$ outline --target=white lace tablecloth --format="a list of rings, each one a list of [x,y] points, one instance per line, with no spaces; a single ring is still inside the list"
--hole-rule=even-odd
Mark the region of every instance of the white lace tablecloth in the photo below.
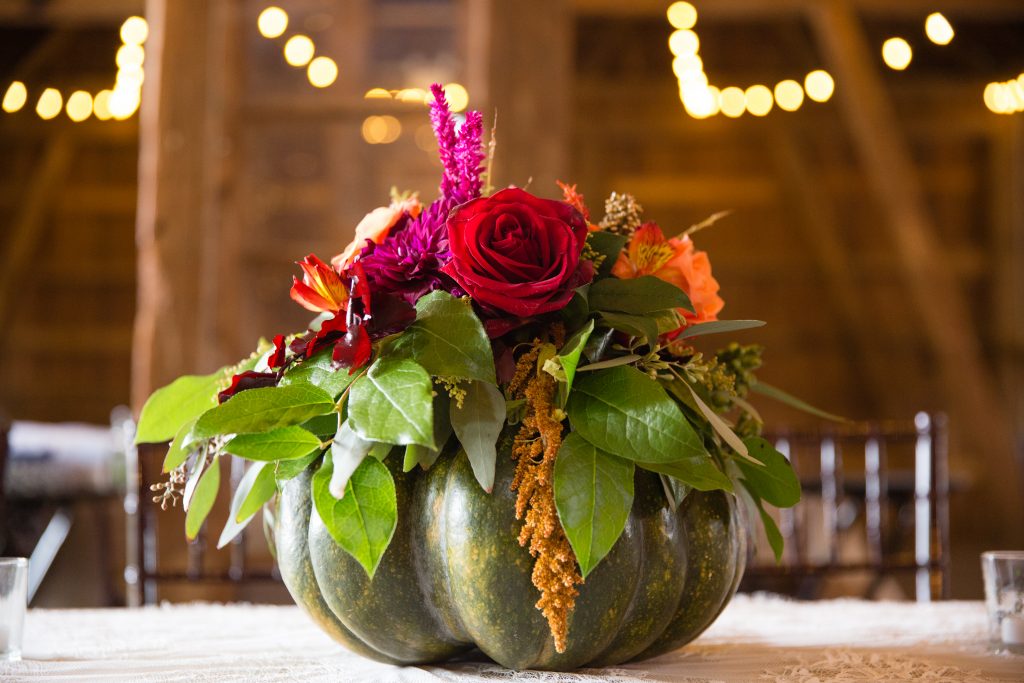
[[[197,604],[126,610],[32,610],[27,617],[23,662],[0,664],[0,681],[315,681],[436,683],[440,681],[661,681],[670,682],[741,681],[857,682],[880,681],[1024,681],[1024,657],[988,651],[983,603],[967,602],[922,604],[847,600],[799,603],[766,596],[738,596],[702,638],[679,651],[651,660],[603,670],[584,670],[571,674],[508,671],[492,664],[462,663],[445,667],[397,667],[375,663],[347,652],[324,635],[295,607]]]

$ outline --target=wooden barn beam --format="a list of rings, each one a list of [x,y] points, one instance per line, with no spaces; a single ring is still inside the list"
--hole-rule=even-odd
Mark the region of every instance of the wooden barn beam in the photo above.
[[[985,459],[986,466],[979,469],[993,494],[987,514],[1001,514],[1008,532],[1015,534],[1024,526],[1024,514],[1016,485],[1017,476],[1008,413],[991,369],[985,365],[977,334],[973,333],[974,317],[960,284],[953,276],[927,208],[923,188],[898,119],[874,64],[873,54],[850,2],[843,0],[830,0],[814,4],[807,11],[827,62],[838,83],[837,94],[863,168],[877,200],[887,218],[884,224],[903,267],[903,275],[925,338],[929,341],[946,404],[959,422],[958,426]]]
[[[884,367],[872,361],[883,342],[868,323],[871,318],[854,270],[855,262],[842,237],[842,228],[828,190],[820,181],[820,174],[815,172],[801,150],[801,143],[783,123],[776,121],[771,127],[768,143],[783,182],[786,203],[797,208],[799,216],[797,223],[804,242],[812,248],[815,264],[819,270],[843,333],[844,345],[856,377],[860,377],[867,390],[859,402],[880,412],[884,417],[897,417],[889,411],[893,403],[890,383],[883,373]],[[876,412],[858,417],[877,418],[880,414]]]
[[[141,14],[145,5],[145,0],[43,0],[4,0],[0,5],[0,24],[81,26],[92,25],[117,25],[129,16]]]
[[[474,108],[479,108],[489,123],[497,111],[498,147],[493,180],[498,187],[510,184],[524,186],[532,180],[532,188],[541,195],[558,195],[555,179],[564,179],[569,167],[568,156],[573,34],[572,15],[568,0],[519,0],[515,2],[465,2],[463,34],[466,38],[467,88],[472,95]]]
[[[139,195],[137,216],[138,288],[132,367],[132,403],[137,410],[152,390],[187,372],[208,372],[231,359],[233,349],[225,349],[231,338],[236,311],[237,225],[232,204],[236,190],[235,155],[239,153],[233,115],[237,107],[237,89],[243,81],[238,73],[237,43],[244,34],[237,22],[240,0],[148,0],[146,8],[151,30],[147,46],[147,80],[140,117]]]
[[[31,260],[42,240],[46,219],[54,205],[54,199],[61,183],[66,176],[73,157],[73,147],[69,135],[65,133],[52,138],[32,175],[9,233],[5,232],[1,253],[0,270],[0,337],[11,328],[11,318],[19,292],[25,291],[24,279],[30,270]]]

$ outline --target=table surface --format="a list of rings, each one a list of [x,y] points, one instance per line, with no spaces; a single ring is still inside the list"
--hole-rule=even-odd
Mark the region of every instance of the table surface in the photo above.
[[[152,607],[134,610],[31,610],[27,616],[23,662],[0,664],[0,679],[16,681],[275,681],[418,682],[515,680],[572,683],[579,681],[655,681],[695,683],[709,681],[849,681],[1024,681],[1024,656],[989,651],[984,606],[979,602],[950,602],[926,604],[841,600],[798,603],[771,596],[738,596],[702,638],[675,652],[655,659],[602,670],[583,670],[570,674],[508,671],[492,664],[467,662],[441,667],[397,667],[375,663],[345,651],[322,633],[296,607],[198,604]]]

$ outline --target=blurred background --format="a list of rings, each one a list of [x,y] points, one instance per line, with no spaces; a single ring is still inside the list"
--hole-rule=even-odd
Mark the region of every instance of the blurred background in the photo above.
[[[555,179],[577,183],[597,217],[610,191],[629,191],[671,235],[723,209],[733,213],[695,238],[709,254],[726,303],[722,317],[765,319],[769,326],[736,337],[767,347],[762,379],[863,425],[841,458],[830,426],[765,401],[757,403],[775,436],[808,435],[807,500],[799,519],[780,520],[798,539],[791,561],[811,577],[767,586],[807,597],[848,593],[911,598],[930,582],[937,597],[981,597],[979,551],[1024,546],[1024,5],[1018,0],[630,0],[0,0],[0,407],[4,420],[0,555],[33,555],[34,605],[83,606],[165,599],[286,599],[257,527],[225,552],[185,542],[180,509],[155,516],[144,489],[157,478],[160,453],[130,449],[131,418],[149,392],[183,373],[205,373],[248,354],[260,336],[305,326],[307,315],[287,297],[296,258],[340,252],[364,213],[387,202],[392,185],[434,198],[440,171],[423,97],[430,82],[444,82],[453,108],[497,116],[496,182],[556,198]],[[880,459],[879,442],[903,438]],[[829,570],[845,563],[853,570],[833,578]]]

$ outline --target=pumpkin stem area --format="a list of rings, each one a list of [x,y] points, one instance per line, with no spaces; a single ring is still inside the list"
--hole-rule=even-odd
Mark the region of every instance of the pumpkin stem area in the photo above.
[[[519,536],[520,545],[527,546],[535,560],[531,582],[542,594],[536,605],[547,619],[557,652],[562,653],[566,650],[569,614],[575,606],[576,585],[583,582],[573,550],[559,522],[554,496],[553,477],[555,460],[562,441],[562,423],[553,417],[556,382],[547,372],[534,372],[541,346],[536,340],[531,349],[517,360],[515,376],[509,386],[510,393],[526,400],[526,412],[514,442],[512,453],[516,463],[511,489],[517,493],[516,518],[524,521]],[[564,336],[554,331],[556,343]]]

